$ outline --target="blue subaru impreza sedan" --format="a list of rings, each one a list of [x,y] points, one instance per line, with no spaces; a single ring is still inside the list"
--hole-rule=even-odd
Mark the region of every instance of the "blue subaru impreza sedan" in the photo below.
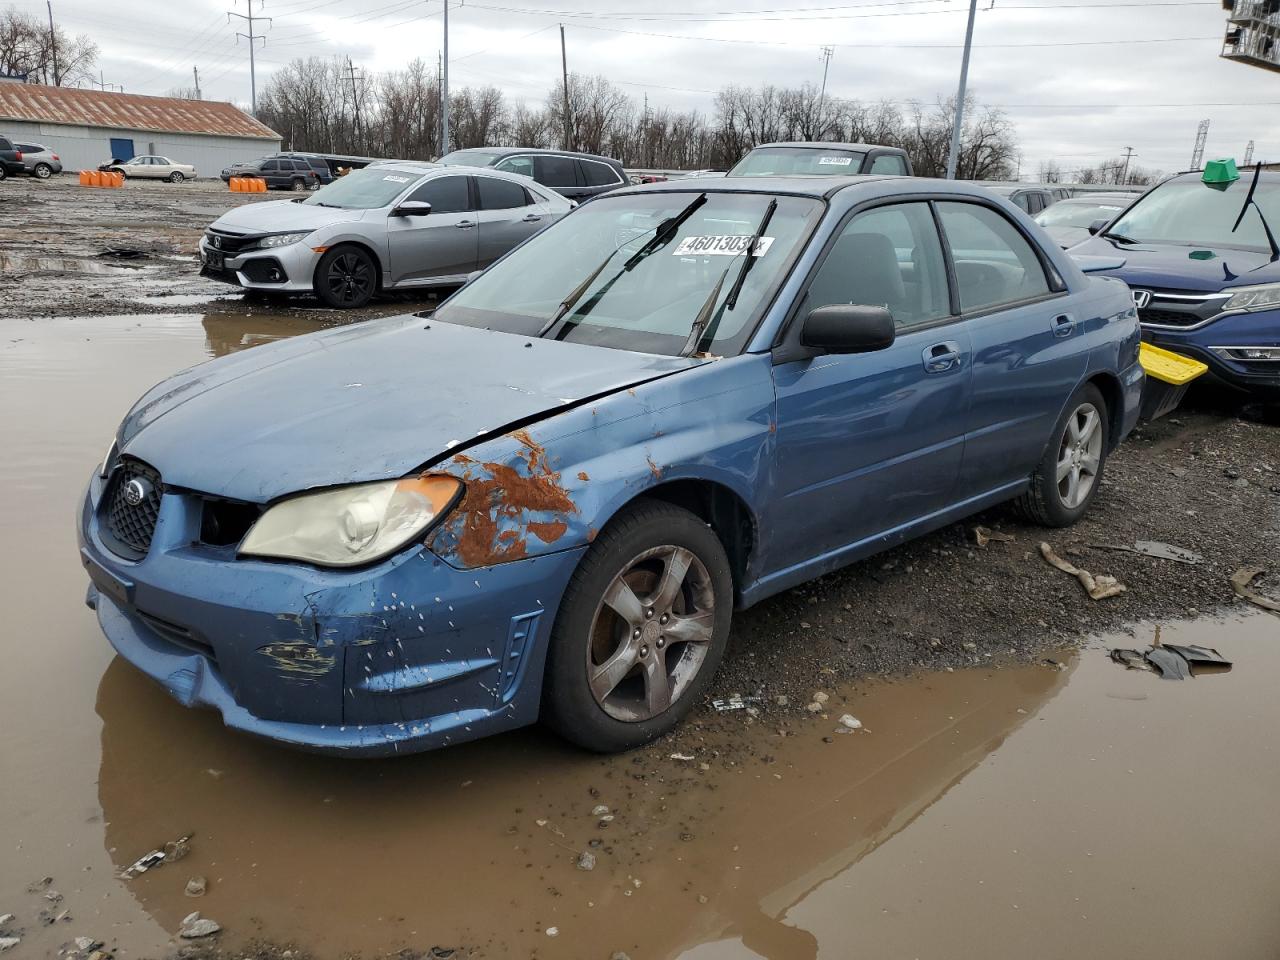
[[[1108,274],[1123,279],[1133,288],[1145,340],[1205,362],[1213,378],[1280,410],[1280,210],[1280,175],[1256,169],[1237,178],[1207,181],[1199,171],[1175,176],[1155,187],[1111,223],[1101,227],[1094,237],[1072,248],[1074,254],[1120,258]]]
[[[81,557],[92,581],[88,601],[115,650],[188,705],[216,708],[230,727],[299,747],[361,756],[430,749],[545,719],[570,740],[597,751],[628,749],[673,728],[704,692],[726,648],[732,611],[1008,499],[1044,525],[1072,524],[1097,496],[1107,456],[1135,425],[1142,386],[1137,319],[1129,289],[1119,280],[1089,277],[1021,212],[979,186],[867,175],[862,177],[688,181],[627,189],[600,198],[523,244],[427,316],[403,316],[304,336],[202,364],[153,387],[128,414],[86,493],[79,519]]]

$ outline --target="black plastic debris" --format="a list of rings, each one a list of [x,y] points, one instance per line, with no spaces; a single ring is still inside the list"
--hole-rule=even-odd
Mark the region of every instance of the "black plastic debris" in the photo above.
[[[1232,668],[1232,663],[1214,649],[1195,645],[1158,644],[1145,651],[1120,648],[1109,651],[1110,659],[1130,669],[1149,670],[1157,673],[1162,679],[1173,680],[1188,679],[1201,672],[1224,672]]]
[[[1115,662],[1124,666],[1129,669],[1150,670],[1151,666],[1147,662],[1143,653],[1137,650],[1117,648],[1110,651],[1110,658]]]
[[[1190,678],[1192,674],[1188,662],[1175,652],[1166,647],[1155,647],[1145,653],[1145,658],[1155,669],[1164,680],[1181,680]]]
[[[1194,667],[1203,666],[1231,668],[1232,662],[1226,659],[1215,649],[1194,645],[1185,646],[1165,643],[1164,648],[1175,652]]]

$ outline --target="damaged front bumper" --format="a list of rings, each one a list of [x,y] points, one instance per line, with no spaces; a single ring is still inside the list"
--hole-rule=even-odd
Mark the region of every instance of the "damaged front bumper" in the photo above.
[[[182,704],[217,709],[228,727],[304,749],[354,756],[375,756],[432,749],[532,723],[537,717],[546,642],[558,602],[582,550],[570,550],[476,570],[459,570],[419,545],[371,567],[353,571],[324,570],[301,564],[235,558],[234,549],[200,542],[201,497],[166,489],[149,551],[135,563],[108,550],[99,529],[105,481],[95,475],[84,498],[78,524],[81,558],[92,581],[87,598],[112,646],[124,658],[161,684]]]

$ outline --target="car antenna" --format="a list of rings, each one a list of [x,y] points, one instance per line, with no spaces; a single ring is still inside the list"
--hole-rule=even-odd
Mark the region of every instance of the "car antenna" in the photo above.
[[[1280,247],[1268,223],[1260,205],[1255,201],[1255,192],[1261,176],[1262,166],[1259,162],[1255,167],[1255,173],[1238,216],[1230,232],[1235,233],[1241,224],[1248,209],[1251,204],[1257,212],[1271,251],[1271,263],[1280,260]]]

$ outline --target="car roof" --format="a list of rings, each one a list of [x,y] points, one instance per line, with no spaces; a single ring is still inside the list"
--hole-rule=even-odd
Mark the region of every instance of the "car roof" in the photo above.
[[[1102,202],[1114,200],[1129,200],[1136,199],[1142,194],[1135,192],[1123,192],[1117,191],[1083,194],[1078,194],[1061,201],[1062,203],[1077,201],[1094,202]]]
[[[793,177],[775,176],[728,178],[722,176],[694,177],[628,186],[611,191],[600,199],[626,194],[655,193],[745,193],[800,196],[818,199],[830,199],[841,193],[861,193],[866,186],[891,182],[894,195],[923,194],[927,195],[952,194],[971,197],[982,193],[981,186],[973,181],[958,181],[873,174],[859,174],[844,176],[815,176]]]
[[[977,183],[984,188],[1003,195],[1011,195],[1016,192],[1026,190],[1033,190],[1045,192],[1049,192],[1052,188],[1030,183],[987,183],[978,181]]]
[[[842,149],[866,152],[872,150],[886,150],[901,151],[901,148],[877,144],[855,143],[820,141],[782,141],[759,144],[749,152],[769,148],[800,148],[820,150]]]
[[[500,147],[473,147],[469,148],[460,148],[449,153],[472,152],[484,153],[497,157],[532,154],[570,156],[600,161],[621,166],[620,161],[604,156],[578,151],[559,150],[550,148]]]

